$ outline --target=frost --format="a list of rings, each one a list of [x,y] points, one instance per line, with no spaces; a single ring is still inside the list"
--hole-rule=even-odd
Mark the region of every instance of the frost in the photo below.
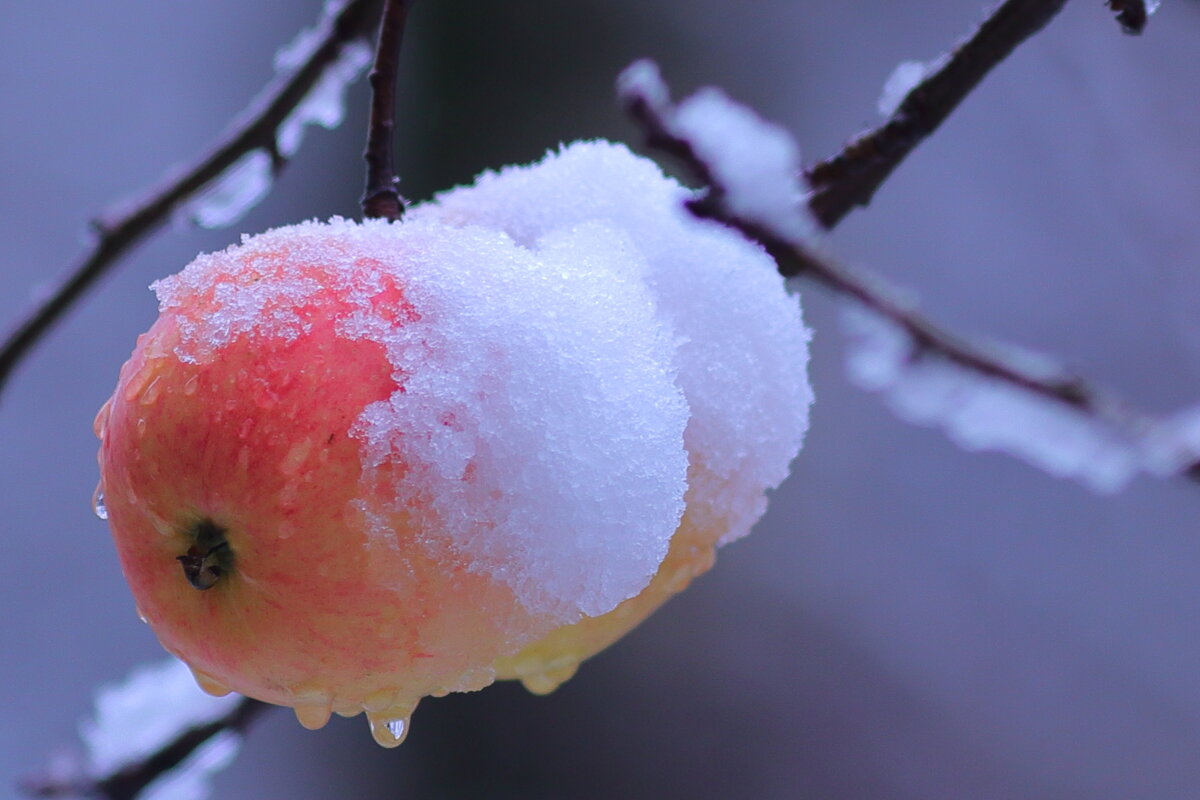
[[[843,323],[851,344],[847,365],[850,378],[867,390],[882,393],[897,415],[912,423],[942,427],[950,438],[967,450],[995,450],[1010,453],[1053,475],[1077,480],[1098,492],[1114,492],[1122,488],[1147,465],[1142,440],[1126,426],[1099,413],[1092,415],[1008,382],[967,369],[934,352],[922,352],[906,331],[863,307],[848,307],[843,313]],[[1040,361],[1039,373],[1049,366]]]
[[[240,747],[241,737],[233,732],[225,732],[215,736],[198,748],[180,765],[151,783],[140,796],[140,800],[204,800],[212,795],[211,779],[232,763]]]
[[[316,125],[329,129],[337,128],[345,119],[345,95],[348,87],[360,77],[372,60],[372,49],[365,40],[357,40],[344,45],[338,58],[327,66],[308,93],[278,127],[275,135],[278,155],[289,159],[299,151],[307,126]],[[270,154],[261,148],[248,153],[228,168],[182,209],[182,216],[204,228],[222,228],[235,224],[268,195],[273,185],[275,165]],[[276,53],[274,63],[276,71],[282,75],[299,68],[314,54],[323,37],[323,24],[301,31],[294,40]],[[344,4],[344,0],[328,0],[325,5],[323,22],[327,25]]]
[[[163,662],[138,668],[123,683],[105,686],[97,692],[94,718],[80,724],[80,734],[87,748],[90,773],[96,776],[111,774],[124,766],[144,759],[190,728],[210,723],[227,715],[241,699],[235,695],[218,698],[207,695],[200,690],[186,665],[172,657]],[[209,795],[208,782],[213,774],[227,766],[236,754],[241,738],[231,732],[213,738],[198,749],[179,767],[154,782],[145,797],[155,800],[199,800]]]
[[[328,130],[336,129],[345,119],[345,94],[349,86],[357,80],[372,60],[372,50],[366,42],[358,41],[346,46],[337,61],[328,67],[311,91],[282,124],[277,133],[277,142],[280,153],[286,157],[291,157],[299,150],[306,128],[310,125],[319,125]]]
[[[220,228],[229,226],[239,221],[256,205],[269,194],[273,181],[273,170],[271,156],[261,149],[249,152],[231,166],[188,205],[187,212],[195,223],[206,228]]]
[[[638,61],[625,70],[619,80],[619,91],[625,98],[641,98],[662,115],[672,134],[687,141],[698,156],[711,170],[714,181],[724,190],[723,204],[737,217],[760,224],[782,235],[799,239],[809,239],[815,235],[816,227],[804,202],[805,192],[800,183],[801,168],[799,148],[791,135],[782,127],[763,119],[750,109],[732,100],[716,88],[702,89],[680,103],[673,112],[668,107],[669,93],[655,65],[648,61]]]
[[[878,112],[885,117],[889,117],[895,113],[909,93],[923,80],[941,68],[945,60],[940,59],[930,63],[915,61],[905,61],[900,63],[886,80],[877,103]]]

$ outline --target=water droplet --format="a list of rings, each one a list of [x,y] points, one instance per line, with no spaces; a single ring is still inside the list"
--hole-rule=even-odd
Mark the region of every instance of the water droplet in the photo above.
[[[409,729],[409,719],[405,717],[390,717],[368,713],[367,716],[373,738],[380,745],[387,748],[393,748],[399,746],[407,736]]]
[[[183,393],[186,395],[193,395],[197,391],[199,375],[194,375],[187,380],[183,387]]]
[[[93,429],[95,434],[98,438],[103,439],[111,409],[112,398],[108,398],[104,403],[99,410],[93,422]]]
[[[134,607],[138,618],[141,622],[145,624],[149,624],[147,618],[145,614],[140,607]]]
[[[162,377],[160,374],[153,379],[141,394],[140,405],[150,405],[156,402],[162,389]]]
[[[206,693],[213,696],[220,697],[230,694],[231,690],[217,679],[206,673],[188,665],[199,688]]]
[[[97,487],[93,495],[92,502],[92,507],[94,512],[97,517],[103,520],[108,520],[108,511],[105,502],[105,497],[101,483]]]
[[[325,726],[331,717],[332,711],[330,702],[323,703],[303,704],[296,705],[293,710],[300,725],[310,730],[316,730]]]
[[[578,664],[574,663],[547,669],[540,673],[522,676],[521,680],[526,689],[534,695],[545,695],[554,691],[575,674],[578,668]]]

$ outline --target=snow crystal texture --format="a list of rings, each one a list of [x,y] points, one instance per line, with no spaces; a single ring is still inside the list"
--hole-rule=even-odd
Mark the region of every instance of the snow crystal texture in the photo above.
[[[531,166],[507,168],[410,210],[401,223],[310,222],[251,237],[229,252],[200,258],[179,275],[155,284],[163,311],[186,306],[196,294],[209,292],[219,311],[182,324],[178,358],[204,362],[241,333],[290,339],[306,334],[307,322],[296,310],[332,285],[349,306],[338,315],[339,335],[381,343],[400,388],[388,399],[368,406],[353,426],[368,473],[397,461],[409,468],[395,487],[395,509],[431,497],[446,539],[478,570],[509,586],[530,611],[564,622],[605,613],[645,588],[660,563],[685,508],[732,539],[745,534],[765,509],[765,492],[783,481],[806,429],[811,395],[805,375],[808,333],[772,262],[762,251],[721,226],[695,221],[680,206],[689,194],[650,162],[606,141],[573,144]],[[306,269],[265,271],[250,282],[215,278],[234,252],[247,264],[284,250]],[[386,285],[400,286],[412,312],[401,325],[372,301]]]

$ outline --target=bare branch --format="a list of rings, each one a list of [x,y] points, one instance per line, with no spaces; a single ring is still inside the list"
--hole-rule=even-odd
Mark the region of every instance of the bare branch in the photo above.
[[[821,225],[832,230],[853,207],[868,205],[874,194],[892,172],[918,144],[935,131],[948,116],[988,73],[1020,44],[1043,28],[1065,5],[1066,0],[1007,0],[999,4],[971,37],[951,51],[937,69],[911,90],[888,120],[880,126],[855,137],[837,154],[807,169],[807,177],[813,189],[809,202],[811,211]]]
[[[243,733],[253,721],[272,706],[249,698],[243,698],[228,714],[209,723],[184,730],[174,739],[166,743],[157,751],[106,776],[64,778],[52,777],[26,779],[21,786],[21,791],[28,796],[46,798],[79,797],[97,797],[106,800],[133,800],[150,784],[177,767],[205,743],[223,732]]]
[[[732,211],[728,198],[729,188],[713,177],[721,172],[699,155],[697,145],[674,125],[675,110],[664,87],[624,82],[622,96],[628,114],[641,129],[649,147],[676,158],[705,186],[705,193],[688,202],[688,208],[695,216],[721,222],[762,245],[777,262],[781,275],[806,277],[844,297],[850,298],[902,331],[914,343],[914,358],[931,355],[973,374],[1016,388],[1027,396],[1039,397],[1091,420],[1100,428],[1116,431],[1138,451],[1136,455],[1143,468],[1156,474],[1178,474],[1181,470],[1192,479],[1200,479],[1200,466],[1193,466],[1191,443],[1175,438],[1183,461],[1169,462],[1152,453],[1151,432],[1164,430],[1152,420],[1131,411],[1075,376],[1040,372],[997,357],[945,331],[923,318],[911,305],[896,299],[895,295],[813,248],[810,242],[767,221],[749,218]]]
[[[303,65],[273,81],[252,105],[235,119],[227,131],[191,165],[176,169],[140,199],[103,214],[93,223],[94,244],[46,297],[14,325],[0,346],[0,394],[19,363],[95,282],[111,268],[117,259],[165,221],[171,213],[248,153],[261,148],[270,154],[276,172],[287,162],[277,145],[276,131],[348,45],[368,35],[375,22],[379,0],[350,0],[332,17],[324,20],[318,34],[319,42]]]
[[[410,3],[405,0],[386,0],[376,51],[376,59],[369,77],[372,93],[367,146],[363,156],[368,166],[366,188],[361,203],[365,217],[398,220],[404,213],[404,202],[397,189],[399,181],[395,173],[393,161],[396,83],[401,44]]]

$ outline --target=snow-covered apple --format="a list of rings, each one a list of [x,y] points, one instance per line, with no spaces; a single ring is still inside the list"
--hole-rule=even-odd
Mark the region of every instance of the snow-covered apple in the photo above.
[[[765,492],[783,480],[808,423],[807,332],[769,257],[731,231],[691,219],[679,206],[687,191],[620,145],[592,141],[567,147],[530,167],[507,168],[410,210],[402,222],[330,220],[275,229],[196,260],[177,275],[156,283],[161,316],[140,339],[97,423],[103,504],[139,611],[168,650],[187,662],[206,691],[234,691],[292,708],[303,725],[319,728],[332,713],[366,713],[379,743],[398,745],[420,697],[481,688],[497,678],[519,678],[534,692],[548,692],[711,565],[715,546],[745,534],[765,509]]]

